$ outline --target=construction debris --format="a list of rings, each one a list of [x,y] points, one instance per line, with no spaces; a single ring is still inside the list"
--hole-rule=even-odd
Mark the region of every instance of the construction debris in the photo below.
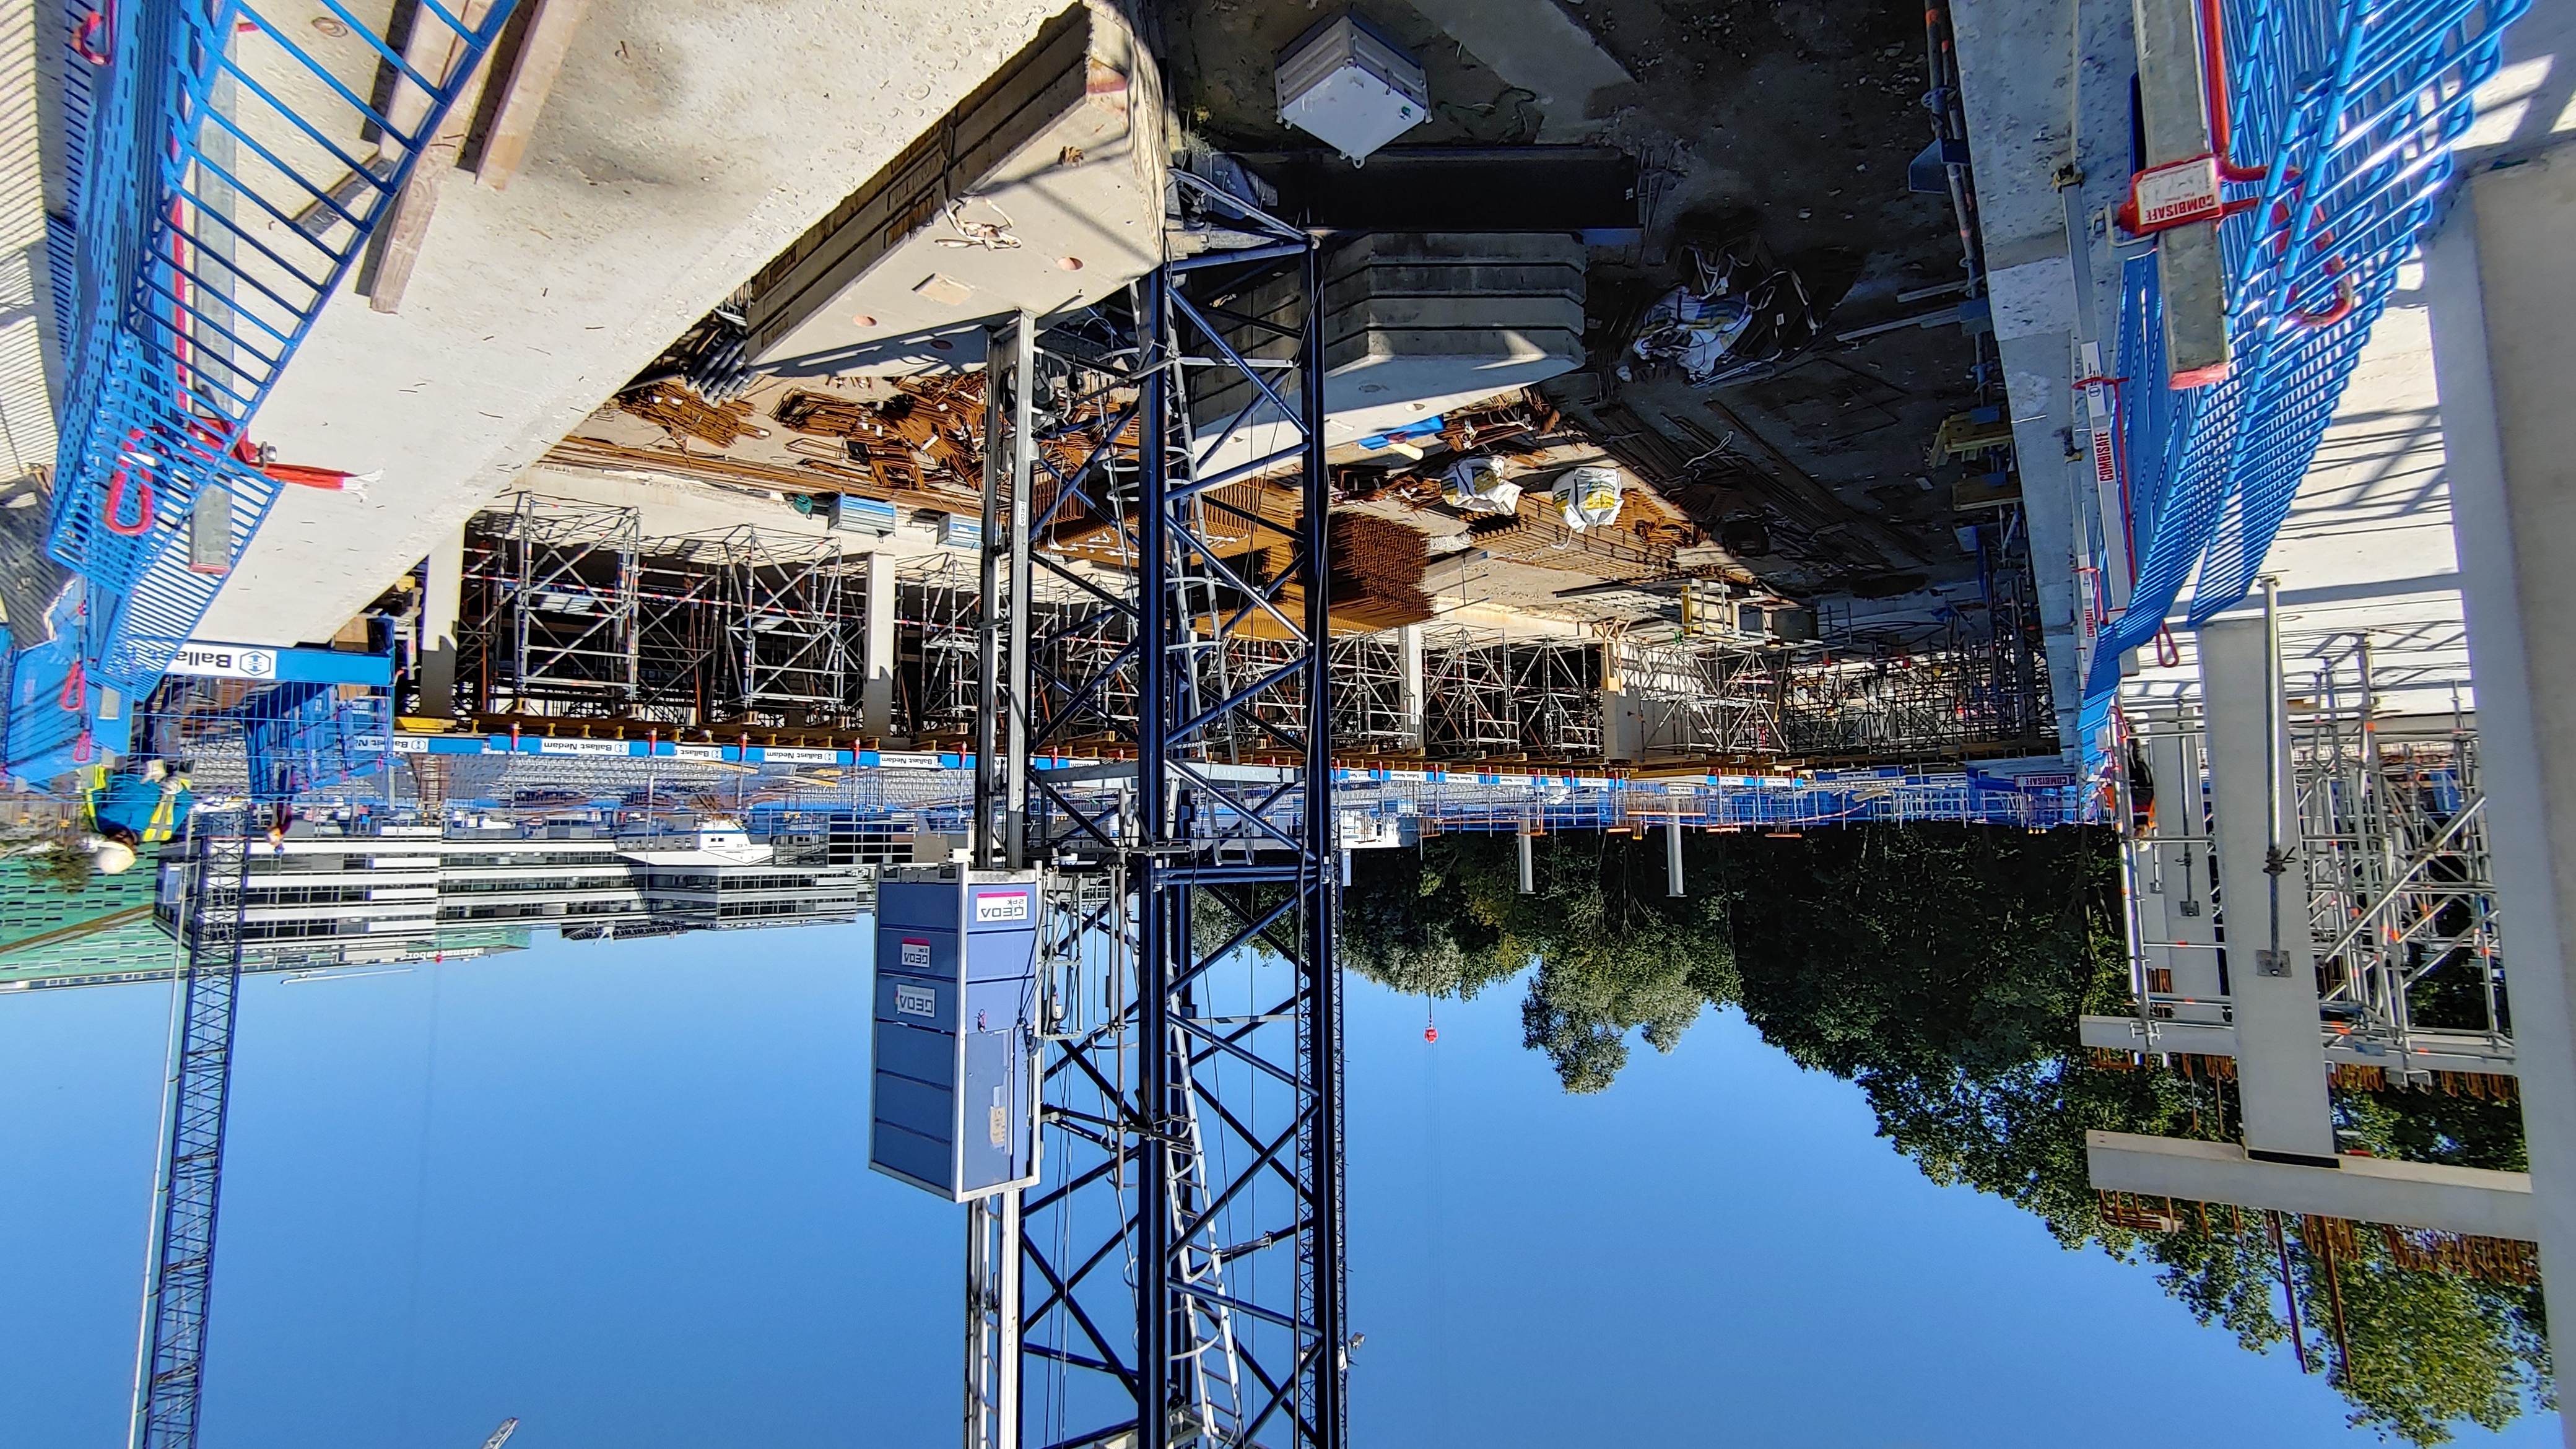
[[[752,405],[741,398],[718,405],[710,404],[684,383],[672,379],[635,388],[616,397],[617,408],[663,428],[676,437],[693,437],[724,450],[748,437],[767,437],[768,431],[751,423]]]
[[[1646,312],[1630,350],[1644,369],[1623,362],[1617,371],[1624,380],[1665,368],[1677,369],[1694,387],[1710,387],[1749,375],[1790,358],[1814,340],[1823,322],[1799,273],[1777,264],[1757,237],[1747,236],[1724,242],[1689,242],[1680,249],[1686,282],[1668,292]]]

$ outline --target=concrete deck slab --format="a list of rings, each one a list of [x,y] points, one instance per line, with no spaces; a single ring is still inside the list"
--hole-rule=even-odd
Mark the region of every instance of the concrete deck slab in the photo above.
[[[344,295],[328,308],[252,430],[285,461],[386,476],[366,495],[291,489],[246,552],[201,628],[208,636],[277,644],[326,636],[537,460],[554,441],[974,88],[1062,5],[1044,0],[892,0],[858,15],[827,0],[786,0],[754,7],[670,7],[633,0],[594,0],[537,124],[526,161],[505,192],[449,177],[399,313],[381,314]]]

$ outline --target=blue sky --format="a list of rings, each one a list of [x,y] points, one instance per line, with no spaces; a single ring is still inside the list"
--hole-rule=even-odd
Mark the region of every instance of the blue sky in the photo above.
[[[369,979],[245,986],[203,1442],[208,1449],[474,1449],[505,1414],[524,1420],[513,1449],[952,1445],[959,1406],[961,1212],[865,1170],[866,932],[815,929],[568,946]],[[2149,1272],[2054,1246],[2034,1220],[1987,1197],[1933,1187],[1876,1137],[1855,1089],[1790,1065],[1733,1016],[1704,1018],[1669,1059],[1644,1050],[1609,1094],[1569,1099],[1520,1040],[1515,991],[1441,1006],[1439,1044],[1422,1041],[1423,1004],[1354,981],[1350,1019],[1351,1179],[1355,1445],[1524,1446],[1636,1442],[1880,1448],[2352,1444],[2336,1396],[2281,1357],[2249,1356],[2162,1296]],[[122,1444],[168,990],[131,986],[0,999],[0,1449]],[[2464,1445],[2556,1445],[2552,1416]]]

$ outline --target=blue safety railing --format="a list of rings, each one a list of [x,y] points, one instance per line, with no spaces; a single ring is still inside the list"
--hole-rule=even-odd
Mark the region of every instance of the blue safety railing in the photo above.
[[[2163,318],[2152,256],[2125,265],[2119,331],[2121,433],[2141,548],[2129,604],[2098,636],[2085,683],[2088,749],[2119,680],[2119,657],[2156,639],[2187,582],[2193,587],[2186,620],[2195,626],[2245,598],[2285,517],[2369,335],[2451,172],[2451,146],[2473,121],[2472,91],[2499,68],[2503,32],[2528,0],[2226,0],[2225,15],[2236,154],[2219,158],[2262,179],[2230,187],[2242,208],[2220,225],[2231,285],[2227,322],[2234,356],[2226,378],[2196,390],[2173,392],[2162,342]]]
[[[242,707],[250,796],[259,801],[294,801],[306,792],[341,785],[356,776],[378,774],[390,758],[391,727],[390,700],[382,691],[358,692],[342,685],[282,683],[266,687],[253,705]]]
[[[74,79],[65,89],[74,214],[49,237],[66,365],[50,552],[87,580],[87,682],[142,696],[206,611],[222,581],[220,564],[191,569],[191,514],[201,507],[226,507],[225,555],[234,555],[266,515],[282,485],[259,467],[244,432],[329,298],[339,291],[508,17],[513,0],[421,0],[392,12],[409,18],[406,33],[388,38],[334,0],[268,13],[238,0],[103,0],[70,16]]]

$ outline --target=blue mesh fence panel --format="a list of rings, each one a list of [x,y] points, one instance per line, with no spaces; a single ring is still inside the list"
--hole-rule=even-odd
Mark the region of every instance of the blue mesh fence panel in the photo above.
[[[2191,393],[2170,394],[2151,258],[2125,267],[2119,345],[2129,411],[2123,426],[2144,545],[2130,608],[2099,637],[2086,677],[2088,702],[2117,689],[2119,656],[2154,639],[2187,581],[2195,579],[2186,619],[2195,626],[2245,598],[2292,503],[2366,341],[2450,173],[2450,146],[2473,120],[2471,92],[2499,67],[2503,29],[2525,9],[2526,0],[2231,0],[2226,4],[2237,162],[2266,168],[2246,207],[2221,225],[2230,274],[2229,326],[2236,356],[2226,379]]]
[[[67,374],[49,550],[88,579],[98,602],[96,678],[143,693],[210,604],[222,578],[189,570],[189,513],[215,484],[229,495],[235,552],[262,520],[281,486],[242,456],[246,427],[329,298],[338,291],[512,9],[511,0],[465,8],[471,23],[435,0],[420,0],[398,45],[331,0],[293,11],[291,27],[238,0],[134,0],[78,32],[100,63],[78,60],[76,199],[70,237],[54,239]]]

